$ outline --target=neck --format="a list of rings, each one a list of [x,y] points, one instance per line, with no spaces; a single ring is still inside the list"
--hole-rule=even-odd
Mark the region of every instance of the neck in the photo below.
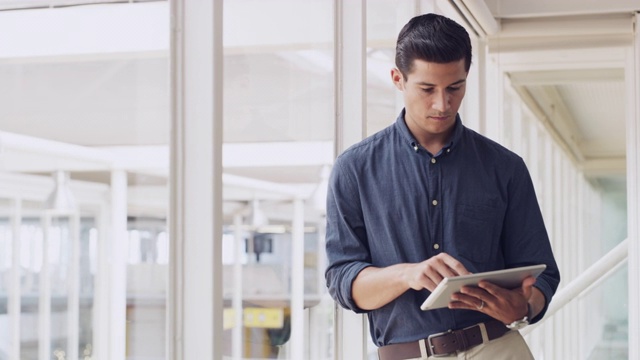
[[[431,154],[436,155],[449,141],[451,137],[453,132],[453,127],[444,133],[422,136],[417,139],[422,147],[429,151]]]

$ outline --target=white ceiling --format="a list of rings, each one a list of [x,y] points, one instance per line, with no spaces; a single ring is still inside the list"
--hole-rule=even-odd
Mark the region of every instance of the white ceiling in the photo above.
[[[502,30],[489,36],[490,52],[502,51],[503,55],[496,57],[509,71],[513,85],[526,102],[549,120],[549,126],[571,150],[576,163],[584,169],[585,174],[604,187],[613,190],[624,190],[625,185],[626,119],[626,87],[624,79],[625,48],[631,45],[633,30],[632,16],[640,9],[640,0],[613,0],[609,1],[587,0],[484,0]]]

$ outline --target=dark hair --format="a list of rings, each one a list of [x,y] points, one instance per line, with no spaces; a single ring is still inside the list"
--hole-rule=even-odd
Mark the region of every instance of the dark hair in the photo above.
[[[468,32],[461,25],[446,17],[435,14],[424,14],[413,18],[401,29],[397,41],[395,63],[406,80],[407,74],[411,73],[415,59],[438,63],[447,63],[465,59],[465,71],[469,71],[471,63],[471,44]]]

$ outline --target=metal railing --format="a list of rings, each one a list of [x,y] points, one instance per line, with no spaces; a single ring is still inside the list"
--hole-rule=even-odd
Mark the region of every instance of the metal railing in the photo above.
[[[522,335],[528,334],[543,323],[552,317],[557,311],[561,309],[572,301],[577,299],[588,293],[594,288],[598,286],[605,280],[615,273],[621,267],[626,264],[628,256],[628,239],[625,239],[587,269],[580,275],[556,293],[543,319],[534,325],[526,327],[521,331]]]

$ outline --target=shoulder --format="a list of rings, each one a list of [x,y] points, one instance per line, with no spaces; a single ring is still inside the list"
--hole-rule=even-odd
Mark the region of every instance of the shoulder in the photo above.
[[[495,141],[468,128],[465,128],[464,135],[464,141],[486,161],[493,161],[510,165],[524,164],[524,160],[516,153]]]
[[[397,132],[394,126],[392,125],[384,129],[349,147],[336,158],[336,165],[343,167],[350,167],[365,164],[373,159],[376,153],[389,151],[394,146],[397,136]]]

